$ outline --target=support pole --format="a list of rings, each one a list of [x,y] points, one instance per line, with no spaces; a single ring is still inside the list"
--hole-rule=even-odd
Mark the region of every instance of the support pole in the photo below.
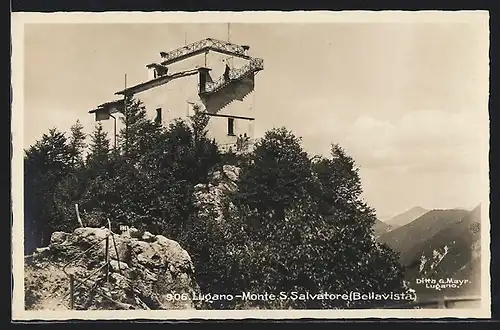
[[[116,117],[113,116],[114,122],[114,147],[115,151],[117,147],[117,134],[116,121]]]
[[[110,117],[113,118],[114,122],[114,149],[116,153],[117,150],[117,130],[116,117],[111,114],[110,113]]]
[[[230,24],[228,21],[227,28],[227,41],[228,43],[231,42],[230,39]],[[228,60],[228,64],[232,67],[233,67],[233,63],[234,64],[232,60],[232,57],[229,57]]]
[[[74,275],[72,274],[69,275],[70,285],[70,309],[73,310],[74,308]]]

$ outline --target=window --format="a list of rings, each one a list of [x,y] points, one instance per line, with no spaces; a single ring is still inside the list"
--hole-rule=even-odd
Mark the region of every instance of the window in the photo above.
[[[157,108],[156,111],[156,115],[155,122],[157,123],[161,123],[162,121],[162,110],[161,108]]]
[[[234,118],[228,118],[228,132],[227,134],[231,136],[232,136],[236,135],[234,133]]]

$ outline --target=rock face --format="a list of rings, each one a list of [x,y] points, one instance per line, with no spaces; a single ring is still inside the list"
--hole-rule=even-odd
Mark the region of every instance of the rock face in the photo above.
[[[189,254],[176,242],[160,235],[154,235],[147,232],[141,233],[132,228],[129,233],[120,235],[112,234],[106,228],[78,228],[73,233],[53,232],[49,246],[37,250],[31,258],[25,259],[25,301],[26,309],[41,309],[58,310],[70,308],[70,275],[74,278],[73,309],[102,309],[106,310],[121,309],[191,309],[197,307],[196,301],[192,301],[193,296],[200,292],[194,278],[194,268]],[[109,267],[106,261],[106,246],[109,246]]]
[[[225,196],[230,193],[236,191],[237,187],[237,183],[239,176],[240,168],[232,165],[224,165],[221,171],[214,172],[212,176],[211,183],[207,185],[199,184],[195,186],[196,191],[195,195],[198,204],[204,212],[214,212],[219,219],[221,219],[223,213]]]

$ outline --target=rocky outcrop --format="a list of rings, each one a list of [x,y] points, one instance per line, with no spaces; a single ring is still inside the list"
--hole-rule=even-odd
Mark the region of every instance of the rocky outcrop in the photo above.
[[[141,233],[133,228],[125,234],[117,235],[104,228],[78,228],[72,233],[54,232],[51,237],[51,244],[47,247],[38,249],[33,255],[25,260],[25,303],[27,309],[49,309],[54,310],[70,308],[70,277],[74,277],[74,309],[189,309],[196,308],[196,302],[191,300],[199,291],[194,279],[194,269],[190,256],[177,242],[160,235],[154,235],[147,232]],[[109,263],[106,262],[106,245],[109,249]]]
[[[223,215],[223,211],[226,206],[225,203],[225,198],[228,194],[237,190],[237,183],[239,176],[240,168],[232,165],[224,165],[221,170],[213,173],[209,185],[201,184],[195,185],[195,194],[198,205],[203,212],[214,212],[216,217],[220,220]],[[200,216],[204,216],[202,213]]]

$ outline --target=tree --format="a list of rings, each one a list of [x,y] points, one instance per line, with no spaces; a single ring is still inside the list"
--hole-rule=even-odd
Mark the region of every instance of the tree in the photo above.
[[[104,218],[111,216],[114,210],[119,206],[114,204],[118,199],[116,196],[121,192],[114,190],[113,186],[115,174],[114,170],[118,161],[119,155],[115,154],[113,159],[110,155],[110,140],[107,133],[104,131],[101,123],[97,123],[91,135],[90,146],[86,161],[86,189],[79,202],[82,207],[82,211],[85,211],[85,225],[96,226],[107,223]]]
[[[192,136],[194,147],[194,165],[196,168],[193,180],[193,184],[202,183],[208,183],[208,175],[214,167],[221,162],[221,155],[215,142],[215,141],[208,138],[208,133],[207,128],[210,118],[211,117],[201,112],[198,107],[194,107],[195,114],[190,117]]]
[[[83,127],[78,119],[75,124],[70,127],[70,135],[67,142],[70,160],[70,166],[69,170],[65,175],[61,177],[55,188],[54,195],[54,202],[58,211],[63,218],[63,222],[59,228],[62,230],[69,230],[74,228],[77,224],[77,219],[75,206],[76,202],[80,199],[85,190],[86,180],[86,170],[84,167],[83,154],[86,147],[86,135],[83,131]]]
[[[212,250],[209,258],[213,281],[207,285],[212,290],[224,291],[225,286],[228,290],[279,293],[305,292],[314,293],[329,292],[342,293],[350,290],[362,292],[404,292],[402,269],[397,262],[397,255],[385,246],[378,245],[373,238],[372,226],[374,221],[374,213],[361,199],[361,183],[353,160],[338,146],[333,146],[331,159],[322,158],[313,162],[301,147],[300,140],[291,132],[282,128],[269,131],[256,145],[248,163],[242,168],[238,190],[231,199],[234,205],[223,224],[216,228],[223,238],[218,249]],[[286,308],[341,308],[358,306],[360,302],[351,302],[339,300],[289,300],[274,302],[258,303],[263,307]]]
[[[24,164],[24,187],[25,233],[26,251],[28,252],[37,247],[48,244],[52,232],[60,228],[64,225],[64,216],[58,210],[55,200],[56,187],[61,181],[70,171],[72,167],[72,155],[66,136],[61,132],[53,128],[31,147],[25,151]]]
[[[75,124],[70,127],[71,134],[68,142],[70,151],[71,159],[71,163],[73,167],[79,167],[83,166],[83,153],[86,146],[85,139],[86,141],[86,135],[83,131],[83,127],[78,119]]]
[[[125,127],[120,130],[118,137],[122,146],[123,144],[123,152],[126,160],[135,165],[139,164],[146,151],[151,150],[157,141],[160,126],[148,117],[144,104],[140,100],[131,98],[126,98],[126,106],[124,110],[123,116],[121,119],[125,126]]]
[[[157,233],[166,233],[174,239],[179,236],[187,220],[193,212],[193,188],[198,182],[207,182],[209,170],[218,162],[218,150],[216,144],[209,140],[206,135],[207,116],[197,113],[189,121],[175,120],[165,128],[148,118],[142,101],[129,98],[123,119],[125,126],[120,132],[120,136],[123,153],[122,158],[115,165],[115,175],[112,181],[112,189],[121,193],[106,197],[106,201],[111,200],[121,207],[112,212],[112,216],[118,221]]]
[[[110,140],[107,133],[103,129],[102,125],[100,122],[95,125],[91,138],[89,154],[87,156],[87,160],[86,160],[88,169],[95,175],[101,174],[105,174],[109,162],[110,144]]]
[[[267,132],[263,139],[257,142],[254,150],[248,156],[248,161],[243,161],[237,191],[228,197],[228,209],[222,222],[217,222],[212,219],[205,219],[203,226],[206,230],[205,237],[209,237],[213,245],[206,248],[203,262],[209,265],[208,270],[203,272],[202,287],[210,292],[236,292],[245,291],[277,293],[282,290],[292,290],[298,280],[297,260],[305,259],[310,250],[301,242],[309,236],[307,227],[321,226],[321,218],[315,210],[315,203],[308,195],[308,188],[312,180],[310,160],[300,145],[300,139],[284,128],[279,128]],[[231,307],[222,305],[215,307]]]
[[[308,194],[307,190],[312,178],[310,161],[307,154],[300,145],[300,139],[284,128],[280,128],[266,132],[264,138],[257,142],[249,162],[244,165],[241,171],[238,193],[234,197],[235,204],[257,210],[260,219],[268,221],[284,221],[285,210]],[[256,234],[261,224],[256,218]]]
[[[148,179],[148,191],[154,191],[154,195],[147,197],[147,203],[150,214],[154,216],[157,230],[161,232],[168,232],[170,237],[180,239],[182,233],[192,215],[196,213],[196,209],[194,205],[194,186],[199,183],[207,183],[210,171],[219,161],[220,156],[216,144],[209,140],[206,135],[206,126],[208,122],[205,114],[197,113],[187,121],[178,119],[169,124],[161,133],[153,149],[151,149],[145,161],[146,175]]]
[[[334,143],[331,147],[331,159],[317,157],[313,165],[313,170],[317,180],[322,206],[322,211],[327,215],[333,208],[365,208],[366,206],[360,204],[362,191],[361,181],[358,174],[358,170],[355,166],[353,159],[346,154],[344,149]]]
[[[362,184],[354,161],[339,145],[335,144],[331,146],[331,154],[329,159],[321,158],[314,162],[312,166],[316,183],[313,194],[318,204],[320,213],[325,216],[329,227],[333,228],[335,233],[331,242],[331,246],[337,253],[329,259],[335,266],[332,270],[332,274],[341,284],[335,289],[378,292],[383,293],[400,293],[405,291],[403,283],[403,270],[398,261],[398,255],[385,245],[378,244],[374,238],[373,228],[376,218],[374,209],[370,208],[362,199]],[[360,301],[359,303],[369,304],[374,302]]]
[[[157,143],[161,129],[160,126],[147,117],[146,109],[140,100],[128,96],[125,100],[126,105],[121,120],[125,125],[117,136],[120,142],[121,152],[115,152],[111,158],[109,144],[109,139],[98,124],[93,134],[90,153],[87,162],[93,178],[90,184],[85,204],[87,210],[93,214],[91,218],[100,219],[99,222],[106,222],[104,218],[108,217],[118,223],[122,222],[136,226],[149,223],[149,217],[144,207],[145,200],[157,192],[151,191],[149,186],[150,180],[148,168],[148,160]]]

